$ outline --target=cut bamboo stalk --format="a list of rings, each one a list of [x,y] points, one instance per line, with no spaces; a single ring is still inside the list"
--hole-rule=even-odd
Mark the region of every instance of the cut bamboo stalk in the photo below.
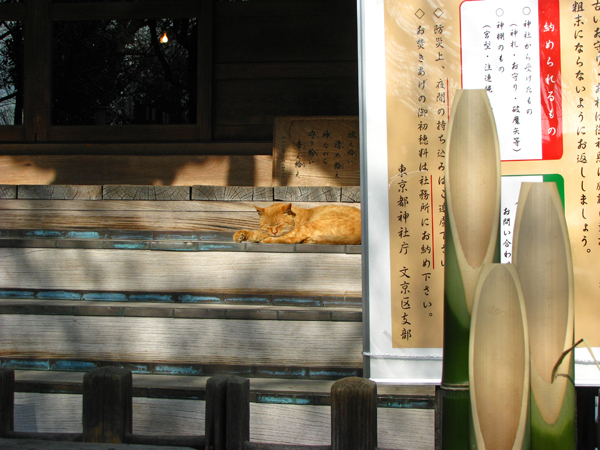
[[[476,290],[471,323],[469,362],[470,384],[470,398],[472,423],[471,432],[471,448],[482,450],[521,450],[530,448],[529,408],[530,400],[530,387],[529,347],[526,316],[523,295],[515,266],[508,264],[486,264],[482,270]]]
[[[532,442],[532,449],[557,450],[576,449],[574,366],[574,359],[571,352],[559,365],[554,380],[552,375],[554,367],[563,353],[573,346],[574,337],[573,272],[570,244],[562,203],[555,183],[522,183],[515,223],[515,231],[513,243],[513,261],[517,268],[521,281],[527,313],[531,350]]]
[[[457,90],[451,114],[447,141],[446,188],[446,217],[444,327],[444,356],[442,380],[442,445],[445,450],[468,448],[468,426],[469,392],[468,355],[470,320],[475,290],[480,271],[484,263],[499,262],[498,237],[500,213],[500,152],[496,127],[490,103],[485,90]]]

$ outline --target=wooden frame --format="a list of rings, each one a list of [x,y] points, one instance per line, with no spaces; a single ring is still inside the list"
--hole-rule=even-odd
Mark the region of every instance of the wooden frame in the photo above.
[[[0,14],[10,20],[24,20],[26,24],[24,73],[25,71],[25,114],[24,125],[0,127],[0,142],[73,142],[192,141],[211,141],[212,134],[212,1],[177,0],[166,2],[159,1],[118,3],[78,4],[53,3],[49,0],[27,0],[25,4],[0,4]],[[197,107],[195,125],[156,125],[95,127],[81,126],[53,126],[51,122],[52,32],[52,22],[57,21],[151,18],[162,17],[198,17]],[[178,152],[161,149],[162,154],[174,154]],[[43,147],[37,150],[46,153],[47,149]]]

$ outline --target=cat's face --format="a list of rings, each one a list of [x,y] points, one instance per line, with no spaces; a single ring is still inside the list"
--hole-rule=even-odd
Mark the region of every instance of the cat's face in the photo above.
[[[259,214],[260,219],[259,220],[261,230],[273,237],[281,236],[286,234],[295,228],[295,215],[292,211],[291,204],[277,204],[264,208],[262,208],[255,206]]]

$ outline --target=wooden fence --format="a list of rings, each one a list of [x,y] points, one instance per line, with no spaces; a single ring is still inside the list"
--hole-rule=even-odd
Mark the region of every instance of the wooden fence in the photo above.
[[[114,367],[104,367],[85,374],[83,382],[83,396],[82,433],[27,433],[14,431],[14,369],[0,368],[0,438],[19,439],[31,439],[93,443],[132,444],[190,447],[196,449],[229,450],[374,450],[377,445],[377,390],[376,383],[366,379],[357,377],[344,378],[333,384],[331,390],[331,445],[317,446],[250,443],[250,385],[248,379],[235,376],[216,375],[207,381],[206,392],[205,434],[196,436],[172,436],[140,435],[132,433],[132,372]]]

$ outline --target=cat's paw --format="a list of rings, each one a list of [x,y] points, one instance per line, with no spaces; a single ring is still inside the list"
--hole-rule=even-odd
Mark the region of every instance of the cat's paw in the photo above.
[[[250,232],[246,230],[243,230],[236,232],[233,237],[234,241],[238,243],[241,243],[249,240],[249,234]]]

